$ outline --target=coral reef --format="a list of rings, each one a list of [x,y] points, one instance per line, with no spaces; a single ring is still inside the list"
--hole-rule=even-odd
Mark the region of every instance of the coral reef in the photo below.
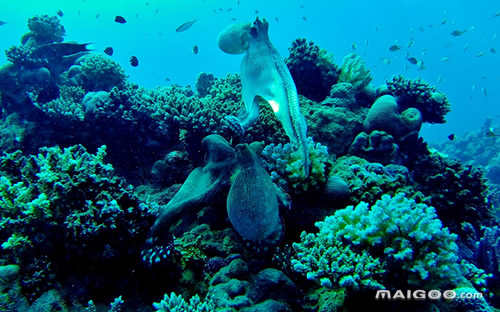
[[[118,63],[107,57],[102,55],[97,54],[84,57],[81,61],[79,70],[80,74],[79,79],[82,87],[87,91],[110,91],[113,87],[118,86],[118,87],[123,85],[126,77],[124,71]]]
[[[129,254],[131,246],[140,242],[148,230],[148,224],[152,224],[152,216],[146,205],[142,203],[133,195],[131,187],[125,185],[122,180],[114,176],[112,166],[103,162],[105,147],[100,148],[95,155],[88,154],[82,146],[75,146],[62,150],[58,147],[41,149],[39,154],[27,157],[21,155],[20,150],[0,157],[0,171],[2,175],[0,182],[0,205],[1,209],[0,238],[5,259],[24,267],[22,281],[24,294],[36,295],[51,285],[55,273],[65,276],[81,261],[100,264],[104,270],[107,262],[119,261],[120,257]],[[64,270],[59,264],[70,259],[75,262],[72,266],[64,265]],[[107,257],[95,258],[94,251],[99,250]],[[34,275],[30,275],[30,267],[39,272]],[[65,239],[54,239],[61,236]],[[43,250],[36,246],[44,246]],[[79,274],[77,270],[71,274]]]
[[[285,61],[288,67],[296,85],[298,93],[314,101],[321,101],[327,97],[330,91],[331,86],[337,82],[338,78],[338,70],[333,62],[332,57],[327,51],[320,48],[313,42],[300,38],[293,41],[291,47],[289,47],[289,55]]]
[[[392,197],[386,194],[374,205],[370,206],[362,201],[356,207],[350,206],[335,212],[335,214],[316,224],[319,230],[317,234],[302,233],[300,242],[293,245],[297,255],[292,261],[293,270],[306,275],[308,279],[315,280],[324,287],[365,288],[386,288],[385,284],[404,286],[420,286],[435,287],[447,285],[457,285],[464,279],[461,267],[458,262],[456,236],[443,227],[436,214],[434,208],[423,204],[418,204],[406,198],[402,192]],[[397,278],[404,275],[405,279]]]
[[[387,86],[390,94],[394,96],[398,97],[398,104],[400,111],[402,111],[412,107],[418,109],[422,115],[422,121],[430,123],[445,123],[445,116],[450,110],[450,105],[445,95],[421,80],[408,80],[400,76],[394,76],[391,81],[387,81]]]
[[[372,78],[370,72],[366,67],[364,63],[359,56],[353,53],[350,53],[344,57],[342,65],[340,69],[340,73],[338,78],[338,82],[342,83],[346,82],[351,84],[356,91],[358,92],[364,89],[371,82]]]
[[[57,16],[40,15],[28,19],[28,27],[30,30],[30,32],[24,35],[22,39],[22,44],[30,44],[27,42],[31,39],[35,40],[36,44],[38,45],[55,42],[62,42],[65,35],[65,29]]]

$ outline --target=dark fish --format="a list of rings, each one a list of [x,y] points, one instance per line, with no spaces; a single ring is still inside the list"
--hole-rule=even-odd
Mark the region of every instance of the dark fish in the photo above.
[[[63,11],[62,10],[58,10],[57,13],[58,16],[63,17],[64,15]]]
[[[182,24],[176,28],[176,32],[182,32],[187,30],[198,20],[194,19],[196,20],[193,20],[186,22]]]
[[[112,56],[114,52],[113,48],[112,47],[108,47],[104,49],[104,53],[110,56]]]
[[[448,134],[448,138],[451,142],[452,141],[455,139],[455,134],[450,134],[449,136]]]
[[[395,45],[391,45],[389,48],[389,51],[393,52],[396,51],[400,50],[402,48],[398,45],[394,44]]]
[[[1,21],[0,19],[0,26],[7,24],[6,23],[5,21]]]
[[[199,50],[198,46],[196,45],[194,45],[192,50],[195,55],[198,54]]]
[[[450,33],[453,36],[457,37],[462,35],[467,31],[465,30],[455,30]]]
[[[138,58],[135,56],[131,56],[129,62],[130,60],[130,65],[134,67],[137,67],[139,64]]]
[[[124,17],[120,16],[115,16],[115,17],[114,21],[118,23],[122,24],[126,23],[126,21]]]
[[[307,21],[307,17],[306,16],[302,16],[302,20]]]
[[[490,48],[490,52],[494,54],[496,54],[496,49],[494,48]]]
[[[259,10],[255,10],[255,14],[258,15],[260,13]]]
[[[418,62],[418,60],[414,57],[408,57],[407,59],[411,64],[416,65]]]

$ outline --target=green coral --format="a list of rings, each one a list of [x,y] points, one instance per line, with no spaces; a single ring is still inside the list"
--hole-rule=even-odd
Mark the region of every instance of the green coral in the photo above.
[[[344,57],[342,66],[341,67],[340,74],[338,79],[338,83],[346,82],[351,83],[354,89],[359,91],[363,89],[371,82],[372,78],[370,72],[366,67],[360,56],[353,53],[350,53]]]
[[[178,295],[173,292],[169,295],[165,293],[163,299],[159,302],[152,303],[157,312],[210,312],[215,311],[215,304],[209,299],[202,301],[198,295],[193,295],[187,303],[181,295]]]
[[[464,280],[462,269],[458,262],[456,236],[443,227],[437,216],[434,208],[407,198],[404,193],[398,193],[393,197],[385,195],[371,207],[365,202],[336,211],[334,215],[326,217],[323,221],[315,223],[319,230],[317,234],[302,233],[300,242],[293,245],[297,255],[292,262],[294,270],[305,274],[309,279],[317,280],[325,286],[345,286],[345,279],[351,280],[352,285],[374,286],[391,285],[402,282],[407,286],[436,287],[450,284],[455,285]],[[391,277],[378,275],[385,271],[390,271],[392,276],[407,276],[407,281],[388,281]],[[358,260],[366,270],[357,268]],[[337,257],[346,256],[346,261],[339,261]]]
[[[310,160],[311,168],[309,176],[304,176],[303,163],[303,157],[300,151],[293,148],[291,144],[269,144],[263,150],[261,155],[264,159],[266,167],[275,183],[286,190],[293,193],[299,194],[309,191],[320,190],[326,182],[327,175],[330,164],[329,156],[327,148],[319,143],[315,143],[309,136],[307,142],[307,146]]]
[[[107,151],[104,145],[94,154],[89,154],[81,144],[62,149],[58,147],[41,148],[37,155],[23,156],[21,150],[0,157],[0,241],[3,249],[0,260],[18,264],[22,267],[26,286],[24,290],[31,294],[46,290],[54,276],[53,268],[60,265],[78,265],[78,261],[122,261],[122,256],[133,251],[139,253],[138,246],[142,244],[153,220],[152,213],[145,204],[139,201],[132,192],[131,186],[126,186],[123,180],[115,176],[112,165],[103,162]],[[92,255],[97,251],[102,254],[105,250],[109,255],[101,260],[94,259]],[[31,271],[38,271],[36,278],[30,277]]]

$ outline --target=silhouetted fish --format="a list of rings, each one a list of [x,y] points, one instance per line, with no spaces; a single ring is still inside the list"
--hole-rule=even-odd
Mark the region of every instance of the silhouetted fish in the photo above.
[[[465,30],[455,30],[450,33],[453,36],[457,37],[462,35],[467,31]]]
[[[57,13],[58,16],[63,17],[64,15],[63,11],[62,10],[58,10]]]
[[[199,49],[197,45],[194,45],[193,48],[193,52],[196,56],[197,53],[198,55]]]
[[[0,26],[7,24],[6,23],[5,21],[1,21],[0,19]]]
[[[411,64],[416,65],[418,62],[418,60],[414,57],[408,57],[407,59]]]
[[[449,136],[448,134],[448,138],[451,142],[452,141],[455,139],[455,134],[450,134]]]
[[[134,67],[137,67],[139,64],[138,58],[135,56],[131,56],[130,59],[130,65]]]
[[[395,44],[394,44],[389,47],[389,51],[393,52],[396,51],[400,50],[401,48],[399,45]]]
[[[198,20],[194,19],[196,20],[193,20],[186,22],[182,24],[176,28],[176,32],[182,32],[187,30]]]
[[[126,21],[124,17],[120,16],[115,16],[115,17],[114,21],[118,23],[122,24],[126,23]]]
[[[112,47],[108,47],[104,49],[104,53],[110,56],[112,56],[114,52],[113,48]]]

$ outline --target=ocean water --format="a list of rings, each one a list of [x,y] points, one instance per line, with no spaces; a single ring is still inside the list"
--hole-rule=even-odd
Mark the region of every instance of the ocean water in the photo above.
[[[7,52],[14,45],[42,55],[35,63],[10,64],[7,53],[0,55],[0,311],[204,311],[443,311],[498,311],[500,307],[500,93],[500,3],[493,1],[369,1],[127,0],[0,1],[0,50]],[[357,54],[372,77],[369,87],[359,89],[335,83],[336,92],[320,104],[299,91],[300,107],[284,71],[293,41],[303,37],[329,53],[338,70],[349,53]],[[255,23],[251,31],[261,35],[257,17],[269,21],[269,38],[281,57],[266,54],[249,61],[249,56],[226,54],[218,46],[219,32],[235,22]],[[426,90],[414,98],[415,86],[401,93],[385,90],[386,82],[399,75],[408,80],[421,79],[446,96],[451,106],[445,123],[429,123],[425,104],[432,103]],[[31,17],[53,15],[65,29],[64,44],[20,43]],[[251,115],[241,96],[254,87],[262,105],[255,126],[245,128],[243,118]],[[114,68],[123,68],[126,84],[116,72],[104,75],[87,63],[93,56]],[[88,43],[89,53],[71,64],[62,64],[75,44]],[[204,89],[195,87],[201,72],[216,76]],[[256,82],[248,72],[264,73],[264,79]],[[296,85],[308,84],[292,73]],[[291,57],[298,69],[305,60]],[[265,86],[272,86],[271,95],[264,95]],[[103,52],[110,46],[114,52],[110,57]],[[117,16],[125,18],[125,24],[114,21]],[[130,57],[137,57],[138,66],[131,64]],[[423,124],[414,117],[422,112]],[[192,21],[183,31],[175,31]]]

